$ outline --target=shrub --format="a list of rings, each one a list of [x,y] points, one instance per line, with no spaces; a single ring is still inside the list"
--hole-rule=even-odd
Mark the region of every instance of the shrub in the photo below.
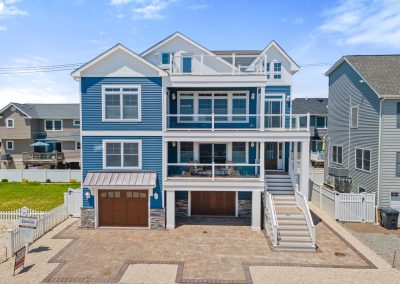
[[[37,186],[40,185],[40,182],[36,181],[33,181],[28,183],[33,186]]]
[[[20,181],[23,183],[29,183],[29,179],[24,178]]]
[[[46,183],[51,183],[51,180],[50,179],[46,179]]]
[[[79,182],[75,179],[70,179],[70,181],[68,182],[73,183],[77,183]]]
[[[8,182],[8,179],[2,179],[1,182]]]

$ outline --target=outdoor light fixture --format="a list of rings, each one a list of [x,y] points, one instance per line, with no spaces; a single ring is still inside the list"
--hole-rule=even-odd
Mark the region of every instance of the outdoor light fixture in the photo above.
[[[172,93],[172,99],[175,100],[176,98],[176,94],[174,93]]]
[[[290,101],[290,97],[288,96],[286,96],[286,101],[289,102]]]
[[[253,99],[255,99],[255,94],[253,92],[251,95],[251,99],[255,100]]]
[[[90,199],[91,195],[90,192],[87,191],[84,195],[86,199]]]
[[[261,94],[261,88],[259,86],[257,89],[257,93],[260,94]]]
[[[155,200],[158,200],[158,196],[159,198],[158,193],[154,193],[153,197],[154,197]]]
[[[254,147],[255,146],[255,142],[251,142],[251,147]]]
[[[175,149],[176,145],[176,142],[172,142],[172,145]]]

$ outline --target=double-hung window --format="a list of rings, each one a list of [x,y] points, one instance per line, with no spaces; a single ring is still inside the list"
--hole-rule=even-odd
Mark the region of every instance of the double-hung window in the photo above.
[[[179,115],[180,121],[193,121],[194,117],[193,115],[194,113],[194,99],[193,94],[183,94],[180,96],[179,103],[179,111],[180,117]]]
[[[357,107],[352,107],[351,110],[351,128],[358,128],[358,122],[359,108]]]
[[[244,142],[233,142],[232,145],[232,161],[235,163],[246,163],[246,143]]]
[[[62,120],[45,120],[44,122],[45,126],[45,130],[48,131],[62,131]]]
[[[6,141],[6,150],[14,150],[14,142],[13,140],[10,140]]]
[[[281,79],[282,77],[282,73],[281,75],[282,70],[282,66],[280,62],[274,62],[274,79]]]
[[[9,128],[14,128],[14,119],[10,118],[11,119],[7,119],[6,122],[6,127]]]
[[[235,93],[233,94],[232,103],[232,120],[235,121],[246,121],[247,119],[246,115],[247,113],[247,97],[245,93]]]
[[[326,128],[326,117],[322,116],[316,116],[315,119],[315,127],[318,128]]]
[[[356,148],[355,151],[355,168],[361,170],[368,171],[369,173],[370,169],[370,158],[371,160],[370,154],[371,156],[370,150]]]
[[[180,142],[180,162],[183,163],[188,163],[193,161],[194,160],[193,147],[193,142]]]
[[[211,121],[211,117],[213,106],[213,101],[212,94],[199,94],[198,97],[198,113],[199,115],[198,120],[201,121]]]
[[[162,53],[161,58],[161,64],[164,65],[170,65],[171,61],[171,54],[169,53]]]
[[[103,147],[104,151],[104,155],[103,168],[126,168],[141,169],[141,142],[136,140],[127,140],[125,141],[104,141],[104,145]]]
[[[141,121],[141,88],[139,85],[135,85],[117,86],[108,85],[103,87],[103,120],[106,121],[108,120],[111,121],[119,120],[124,121]]]
[[[332,146],[332,162],[334,163],[341,164],[343,163],[342,159],[343,155],[343,150],[342,146]]]

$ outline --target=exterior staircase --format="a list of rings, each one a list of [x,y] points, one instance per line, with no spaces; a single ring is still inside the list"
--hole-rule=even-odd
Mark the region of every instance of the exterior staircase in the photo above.
[[[309,226],[306,219],[305,213],[298,207],[292,182],[289,175],[266,175],[266,191],[268,195],[266,193],[266,198],[272,198],[272,210],[275,215],[277,226],[277,242],[274,246],[274,249],[278,250],[297,251],[315,251],[316,247],[313,243]]]

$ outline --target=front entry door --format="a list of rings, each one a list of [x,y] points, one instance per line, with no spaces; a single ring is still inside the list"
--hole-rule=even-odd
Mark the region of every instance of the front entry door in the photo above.
[[[275,170],[277,169],[278,155],[278,143],[276,142],[266,142],[265,145],[265,169],[268,170]]]

